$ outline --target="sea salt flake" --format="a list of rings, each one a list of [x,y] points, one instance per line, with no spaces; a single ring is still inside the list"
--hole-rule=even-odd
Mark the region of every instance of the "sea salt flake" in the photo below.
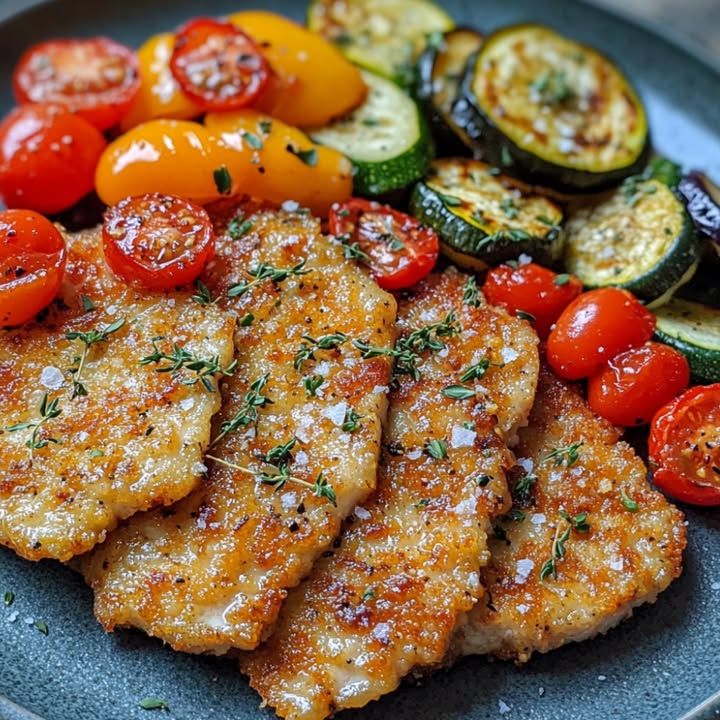
[[[64,385],[64,377],[62,372],[57,367],[51,366],[47,366],[42,370],[40,378],[40,383],[49,390],[58,390]]]
[[[511,707],[504,702],[502,699],[498,700],[498,707],[499,713],[503,715],[508,713],[511,711]]]
[[[451,433],[450,444],[451,448],[472,447],[478,434],[474,431],[460,426],[453,426]]]

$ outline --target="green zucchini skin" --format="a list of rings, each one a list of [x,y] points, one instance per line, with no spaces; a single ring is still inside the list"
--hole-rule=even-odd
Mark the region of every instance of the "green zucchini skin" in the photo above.
[[[413,189],[409,203],[411,212],[422,222],[435,229],[441,240],[441,251],[458,265],[476,271],[514,259],[523,254],[531,256],[537,262],[552,265],[556,263],[562,251],[562,236],[560,231],[563,215],[559,207],[547,198],[526,193],[510,178],[497,175],[489,165],[475,159],[455,157],[435,159],[425,179],[417,183]]]
[[[687,357],[693,380],[700,383],[713,383],[720,382],[720,309],[676,298],[655,311],[657,322],[654,338],[676,349]]]
[[[700,248],[691,219],[679,197],[664,182],[639,175],[628,179],[609,198],[595,205],[581,209],[571,216],[565,227],[565,248],[564,257],[566,269],[577,276],[587,288],[614,286],[630,290],[641,301],[653,307],[667,302],[677,289],[691,279],[699,264]]]
[[[311,0],[307,12],[307,24],[309,29],[320,34],[337,45],[349,60],[366,69],[389,79],[405,89],[411,88],[415,82],[415,62],[426,46],[428,36],[452,29],[455,23],[445,10],[429,0]]]
[[[434,156],[434,145],[428,125],[416,102],[396,85],[385,78],[366,71],[362,71],[363,78],[368,86],[368,95],[364,103],[347,116],[339,119],[327,126],[308,131],[310,136],[317,143],[331,147],[346,155],[353,163],[353,189],[355,194],[375,197],[408,187],[423,175]]]
[[[609,60],[590,48],[566,39],[551,29],[538,25],[524,24],[501,29],[487,38],[483,46],[469,61],[457,100],[452,109],[453,120],[472,141],[477,155],[487,162],[533,185],[545,186],[560,192],[570,194],[598,192],[614,187],[627,177],[640,173],[648,161],[651,149],[646,113],[638,95],[627,80]],[[478,89],[491,79],[497,63],[493,56],[498,47],[514,42],[539,43],[541,49],[560,47],[567,58],[571,51],[600,68],[614,83],[613,88],[628,106],[628,131],[626,140],[620,131],[615,138],[602,140],[594,139],[588,134],[593,122],[610,122],[606,117],[591,114],[593,98],[574,101],[569,114],[566,104],[558,109],[542,100],[533,100],[533,85],[544,76],[566,77],[564,70],[540,72],[533,84],[523,75],[515,89],[523,107],[537,109],[538,113],[534,123],[497,113],[496,97],[491,104],[478,96]],[[561,111],[573,120],[569,135],[556,138],[555,146],[551,146],[549,131],[536,123],[563,117]],[[623,152],[610,150],[612,143],[622,142]],[[523,68],[519,73],[530,72],[519,56],[516,65]],[[511,127],[517,137],[510,137]],[[600,149],[608,150],[601,157]],[[518,137],[521,129],[524,137]]]
[[[457,99],[461,81],[465,73],[468,60],[481,46],[485,37],[475,29],[466,27],[458,27],[443,34],[438,42],[430,43],[417,61],[417,83],[414,93],[430,125],[439,155],[447,156],[468,154],[472,146],[472,142],[455,123],[452,117],[452,106]]]

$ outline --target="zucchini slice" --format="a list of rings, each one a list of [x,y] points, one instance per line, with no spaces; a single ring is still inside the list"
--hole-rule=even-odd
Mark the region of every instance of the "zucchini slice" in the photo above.
[[[444,155],[448,155],[465,152],[472,147],[472,142],[452,119],[452,107],[457,97],[468,60],[482,45],[484,38],[478,31],[470,28],[460,27],[446,32],[439,43],[430,43],[418,60],[416,95],[429,121],[440,152]]]
[[[434,151],[429,129],[415,101],[391,81],[366,71],[362,71],[363,78],[369,89],[365,102],[348,115],[323,128],[309,131],[310,137],[319,144],[334,148],[348,157],[354,164],[354,193],[375,196],[408,186],[423,175],[433,157]]]
[[[444,10],[428,0],[314,0],[309,5],[307,19],[309,29],[322,35],[339,46],[347,58],[365,68],[388,78],[405,88],[411,87],[414,83],[415,62],[426,46],[428,35],[446,32],[454,27],[454,21]]]
[[[657,322],[655,333],[656,339],[673,347],[685,355],[690,366],[692,376],[695,381],[703,383],[711,383],[720,382],[720,309],[676,298],[673,299],[655,311]]]
[[[683,204],[667,185],[655,179],[634,176],[628,179],[606,200],[594,206],[580,209],[568,221],[565,227],[565,265],[568,271],[577,275],[586,287],[617,286],[630,290],[642,301],[655,306],[667,301],[679,287],[690,280],[699,263],[699,247],[691,220]]]
[[[649,154],[649,138],[647,118],[642,102],[629,82],[608,59],[595,50],[570,40],[543,25],[524,24],[504,28],[491,35],[468,66],[459,97],[453,108],[454,121],[471,137],[480,157],[531,183],[570,193],[589,192],[608,188],[641,171]]]
[[[497,174],[496,169],[478,160],[467,158],[444,158],[433,161],[426,177],[414,187],[410,202],[411,212],[422,222],[434,228],[440,237],[442,252],[461,267],[478,271],[525,254],[542,263],[553,264],[561,253],[561,237],[560,228],[563,218],[562,210],[546,197],[526,193],[510,178]]]

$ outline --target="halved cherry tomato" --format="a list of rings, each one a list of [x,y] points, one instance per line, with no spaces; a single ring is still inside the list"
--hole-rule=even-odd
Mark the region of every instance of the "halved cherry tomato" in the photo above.
[[[531,323],[541,338],[545,339],[564,308],[582,292],[583,284],[577,277],[565,274],[559,275],[544,267],[534,263],[528,263],[516,266],[501,265],[488,271],[482,290],[490,304],[505,306],[512,314],[517,315],[518,311],[532,316]]]
[[[52,214],[67,209],[93,189],[96,165],[107,143],[101,132],[87,121],[59,105],[32,104],[13,109],[0,125],[0,195],[7,206],[33,209],[43,213]]]
[[[155,193],[128,198],[108,209],[105,214],[102,231],[105,258],[112,271],[127,282],[135,281],[152,290],[165,291],[190,283],[196,279],[213,253],[215,236],[211,220],[203,208],[180,198]]]
[[[239,152],[227,154],[226,161],[237,190],[257,198],[269,200],[280,204],[287,200],[296,201],[300,206],[309,208],[316,216],[327,217],[332,204],[346,200],[352,193],[352,163],[343,155],[334,149],[317,145],[300,130],[249,107],[229,113],[208,113],[204,120],[206,127],[226,145]]]
[[[291,125],[299,127],[321,127],[351,111],[365,99],[366,87],[359,70],[343,56],[338,47],[320,35],[283,16],[264,10],[247,10],[230,15],[227,19],[255,40],[273,70],[269,81],[253,106]]]
[[[358,198],[352,198],[331,208],[329,216],[329,228],[331,233],[351,246],[357,243],[357,249],[366,255],[366,261],[379,286],[390,291],[409,287],[421,280],[433,269],[439,253],[439,240],[434,230],[418,222],[415,218],[375,201]]]
[[[271,69],[254,40],[230,23],[203,17],[189,21],[177,31],[173,53],[170,60],[171,71],[185,93],[207,110],[232,110],[250,105],[258,96],[268,81]]]
[[[672,497],[685,502],[700,505],[720,505],[720,384],[692,387],[659,410],[653,419],[648,443],[649,463],[653,473],[653,482]]]
[[[141,83],[140,88],[132,104],[120,122],[121,131],[125,131],[141,123],[155,118],[178,119],[190,119],[202,115],[202,108],[182,92],[170,69],[170,59],[174,48],[175,36],[171,33],[161,33],[150,38],[138,49],[137,54],[139,62]]]
[[[135,52],[130,48],[106,37],[52,40],[34,45],[25,52],[16,66],[13,76],[13,89],[18,103],[52,102],[61,104],[83,117],[100,130],[108,129],[117,123],[127,111],[140,87],[139,66]]]
[[[589,291],[577,297],[563,311],[549,335],[547,345],[547,360],[558,376],[569,379],[579,379],[591,376],[603,363],[629,348],[641,346],[651,338],[655,325],[655,317],[630,292],[612,287],[606,287]]]
[[[588,379],[587,396],[590,407],[597,413],[616,425],[628,427],[648,423],[660,408],[688,387],[690,376],[690,369],[685,356],[669,346],[654,342],[649,342],[641,346],[624,351],[613,358]]]
[[[57,295],[61,285],[66,261],[66,250],[65,241],[61,233],[47,218],[31,210],[10,209],[0,212],[0,326],[5,327],[19,325],[31,319],[48,305]]]

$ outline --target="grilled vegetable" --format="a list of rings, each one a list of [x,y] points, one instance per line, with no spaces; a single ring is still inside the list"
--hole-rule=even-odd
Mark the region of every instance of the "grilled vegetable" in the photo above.
[[[686,201],[689,214],[698,230],[710,238],[716,251],[720,254],[720,188],[711,181],[708,177],[694,170],[681,180],[679,187],[679,191]]]
[[[643,169],[648,153],[648,128],[645,110],[638,96],[628,81],[612,63],[597,51],[568,39],[548,28],[538,25],[525,24],[507,27],[491,35],[468,65],[458,100],[453,107],[453,119],[469,136],[484,159],[533,184],[544,185],[565,192],[588,192],[608,188]]]
[[[416,103],[396,85],[385,78],[363,71],[362,76],[368,87],[368,92],[365,102],[352,113],[323,128],[310,131],[311,138],[318,143],[335,149],[349,157],[355,166],[354,179],[355,194],[366,195],[381,195],[395,189],[404,188],[422,176],[432,158],[434,150],[428,127]]]
[[[617,286],[629,289],[644,302],[659,304],[668,299],[678,287],[690,279],[698,266],[699,258],[698,244],[692,223],[681,201],[665,184],[657,180],[631,176],[605,201],[591,207],[579,210],[566,224],[565,261],[567,269],[578,276],[587,287]]]
[[[455,123],[452,117],[452,106],[456,99],[460,85],[469,57],[479,49],[483,41],[483,37],[478,31],[468,28],[456,28],[445,33],[439,43],[429,43],[426,49],[418,60],[417,69],[418,78],[415,93],[429,121],[439,149],[445,155],[464,153],[472,146],[472,142]]]
[[[416,217],[436,230],[441,240],[441,251],[462,267],[480,270],[526,253],[541,263],[550,264],[557,260],[561,251],[559,227],[563,219],[562,210],[547,198],[524,192],[512,179],[498,174],[495,169],[480,161],[468,158],[444,158],[434,160],[426,177],[414,187],[410,202],[411,211]]]
[[[720,309],[714,308],[674,297],[670,302],[655,310],[657,321],[655,332],[656,339],[680,351],[688,360],[693,378],[698,382],[709,383],[720,382]]]
[[[385,76],[403,87],[411,87],[414,82],[414,69],[416,60],[427,44],[427,37],[433,33],[441,33],[454,28],[454,21],[444,10],[428,0],[315,0],[309,4],[307,21],[309,28],[339,45],[346,57],[364,68]]]

